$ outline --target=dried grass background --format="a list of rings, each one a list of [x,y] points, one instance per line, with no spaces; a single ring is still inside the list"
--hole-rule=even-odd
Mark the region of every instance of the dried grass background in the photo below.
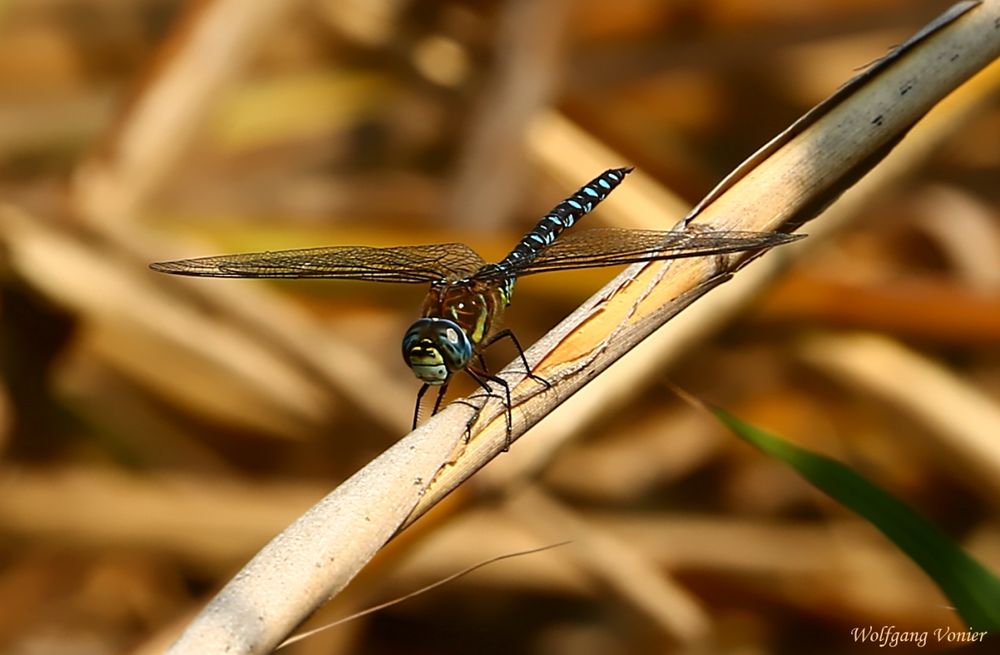
[[[424,289],[370,284],[169,279],[146,270],[149,261],[221,252],[343,243],[382,245],[463,240],[490,257],[503,254],[543,211],[606,167],[636,163],[677,218],[735,165],[854,73],[946,8],[939,2],[822,0],[814,3],[509,0],[505,2],[28,0],[0,6],[0,653],[157,653],[235,571],[282,527],[407,430],[417,382],[400,361],[398,339],[416,313]],[[914,630],[960,625],[922,573],[864,524],[676,400],[663,382],[668,380],[809,447],[846,459],[922,510],[984,561],[999,567],[1000,435],[1000,114],[995,73],[962,89],[928,135],[842,212],[839,224],[744,308],[677,354],[652,383],[632,387],[551,449],[531,449],[531,434],[392,544],[314,623],[399,595],[486,557],[587,534],[591,559],[550,552],[497,564],[415,600],[293,646],[289,652],[442,653],[851,652],[851,627],[886,624]],[[506,322],[527,345],[611,277],[606,270],[528,278],[519,284]],[[617,222],[613,198],[587,222]]]

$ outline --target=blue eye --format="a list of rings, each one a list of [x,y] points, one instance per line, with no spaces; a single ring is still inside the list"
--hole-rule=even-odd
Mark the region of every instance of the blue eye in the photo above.
[[[449,319],[435,318],[422,318],[415,322],[404,336],[402,349],[404,360],[418,378],[428,384],[444,384],[453,372],[464,369],[473,355],[473,345],[461,327]]]

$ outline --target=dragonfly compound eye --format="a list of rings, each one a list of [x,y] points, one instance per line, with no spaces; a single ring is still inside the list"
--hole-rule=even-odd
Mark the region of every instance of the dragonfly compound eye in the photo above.
[[[472,357],[473,347],[465,332],[452,320],[437,318],[421,318],[408,329],[403,339],[403,358],[418,378],[428,384],[444,384],[453,372],[463,369]]]

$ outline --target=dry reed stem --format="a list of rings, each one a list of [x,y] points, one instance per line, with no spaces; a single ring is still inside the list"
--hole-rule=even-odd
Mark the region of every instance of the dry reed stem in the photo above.
[[[727,188],[702,204],[696,219],[726,229],[765,230],[799,219],[845,189],[895,143],[934,103],[996,57],[998,47],[990,12],[1000,11],[996,2],[981,5],[888,66],[881,73],[812,118],[812,122],[792,127],[791,134],[777,139],[764,151],[765,157],[755,156],[749,170],[740,167],[741,178],[727,182]],[[630,348],[692,299],[684,294],[701,293],[727,270],[716,262],[697,259],[633,267],[614,280],[528,351],[535,372],[556,384],[555,389],[542,393],[530,379],[516,386],[532,395],[514,400],[522,408],[526,423],[535,423],[557,403],[553,396],[578,389],[589,377]],[[497,402],[473,428],[473,438],[463,455],[460,467],[446,467],[436,482],[446,489],[460,475],[479,468],[470,466],[469,458],[484,464],[503,443],[503,417]],[[670,275],[658,285],[647,287],[648,281],[660,275],[666,266]],[[437,497],[435,484],[424,504]],[[962,55],[950,62],[956,48]],[[608,342],[609,334],[616,332],[613,343]],[[515,425],[516,434],[526,426]],[[781,256],[782,249],[767,258]]]
[[[657,332],[616,363],[611,369],[556,410],[547,421],[536,429],[532,439],[506,457],[500,459],[475,479],[476,485],[492,489],[517,488],[513,483],[517,479],[531,478],[548,463],[554,453],[577,435],[585,433],[584,428],[628,402],[637,391],[660,377],[670,361],[712,330],[778,273],[782,267],[783,257],[772,257],[760,262],[674,320],[670,329]],[[799,253],[808,249],[820,234],[826,234],[841,226],[873,196],[925,159],[930,150],[955,131],[1000,85],[1000,64],[995,63],[941,103],[875,171],[850,190],[848,196],[824,214],[824,222],[813,231],[813,240],[793,246]],[[560,117],[548,116],[538,124],[535,155],[559,176],[572,175],[569,171],[577,162],[587,163],[592,152],[601,150],[597,145],[589,143]],[[629,216],[621,222],[636,224],[653,216],[663,225],[671,216],[654,204],[630,203],[619,213]],[[539,529],[539,538],[546,541],[555,538],[554,532]],[[628,594],[635,585],[612,586]],[[556,156],[555,144],[564,150],[564,156]],[[642,468],[649,475],[654,475],[647,465]],[[600,532],[596,526],[591,526],[590,533]],[[569,550],[564,556],[572,557],[576,551]],[[664,461],[661,466],[668,469],[672,464]],[[633,598],[632,603],[641,603],[641,598]],[[649,459],[649,452],[644,450],[644,458]],[[583,145],[574,149],[574,141]],[[621,159],[611,156],[604,161]],[[956,389],[952,395],[963,393]]]
[[[172,653],[230,652],[247,653],[267,652],[284,638],[295,625],[344,586],[397,531],[423,513],[502,450],[506,439],[503,409],[490,400],[472,427],[470,441],[462,447],[472,410],[456,402],[362,469],[271,542],[220,592],[171,648]],[[877,163],[920,117],[949,92],[1000,55],[1000,0],[987,0],[979,4],[968,3],[899,56],[891,57],[864,79],[840,93],[753,158],[703,203],[694,219],[722,229],[765,230],[801,223],[814,215]],[[624,272],[527,352],[535,372],[554,383],[544,392],[524,380],[514,386],[514,432],[515,438],[683,308],[747,262],[743,256],[638,265]],[[512,369],[502,372],[513,384],[523,376]]]
[[[876,196],[925,161],[931,152],[968,121],[970,116],[986,104],[1000,86],[1000,62],[995,62],[941,101],[870,175],[861,180],[823,214],[823,220],[809,225],[810,239],[783,249],[763,259],[671,321],[670,329],[657,331],[621,359],[592,384],[584,388],[552,413],[551,418],[533,432],[533,438],[478,476],[477,484],[502,487],[515,477],[529,477],[544,466],[553,453],[587,426],[620,409],[638,392],[661,377],[671,361],[714,330],[782,270],[787,258],[797,258],[825,236],[840,229]],[[597,161],[619,161],[621,156],[588,140],[562,117],[548,113],[538,121],[530,142],[535,157],[548,173],[563,181],[586,176],[574,166],[579,161],[594,169]],[[631,186],[618,190],[620,197],[633,193],[633,202],[606,207],[604,214],[613,216],[616,224],[652,229],[667,224],[687,209],[662,188],[651,184],[644,190]],[[559,158],[556,148],[565,149],[574,155]],[[582,143],[574,149],[572,142]]]

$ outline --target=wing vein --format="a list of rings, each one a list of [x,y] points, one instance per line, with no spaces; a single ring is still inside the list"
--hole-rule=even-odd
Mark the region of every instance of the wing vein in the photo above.
[[[280,251],[270,251],[206,257],[157,263],[150,266],[155,270],[174,274],[205,277],[253,278],[294,278],[351,279],[384,282],[411,283],[430,282],[442,279],[454,279],[470,275],[484,265],[482,258],[466,245],[458,243],[392,247],[340,246]]]

